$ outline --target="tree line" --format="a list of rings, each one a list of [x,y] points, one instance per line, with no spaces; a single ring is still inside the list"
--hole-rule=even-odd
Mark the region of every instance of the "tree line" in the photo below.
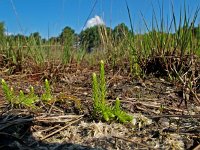
[[[131,33],[127,26],[123,23],[122,23],[118,25],[113,29],[110,28],[102,25],[90,27],[91,28],[87,28],[79,33],[80,34],[75,33],[75,30],[68,26],[67,26],[63,28],[61,34],[56,37],[51,37],[48,39],[42,38],[39,32],[36,32],[32,33],[28,36],[22,34],[10,35],[6,35],[4,22],[0,22],[0,38],[1,42],[0,43],[1,45],[7,41],[10,43],[16,44],[16,42],[20,42],[25,44],[30,41],[34,41],[36,45],[43,44],[49,44],[49,43],[54,45],[59,44],[64,46],[68,46],[73,47],[73,46],[84,47],[87,51],[91,51],[92,49],[97,47],[102,43],[101,41],[102,35],[100,35],[104,32],[109,35],[106,36],[112,36],[117,41],[119,41],[127,35]]]
[[[9,42],[9,44],[14,45],[20,42],[21,44],[26,45],[27,42],[33,41],[35,45],[46,44],[50,44],[55,45],[59,44],[63,46],[76,47],[82,47],[86,49],[86,50],[90,52],[91,51],[95,48],[97,48],[102,44],[103,38],[108,37],[113,39],[111,40],[117,43],[119,42],[128,36],[133,34],[129,29],[124,23],[121,23],[116,26],[112,29],[103,25],[95,26],[88,28],[87,28],[79,33],[79,34],[75,33],[75,30],[68,26],[67,26],[61,30],[63,31],[56,37],[52,37],[48,39],[42,38],[39,32],[36,32],[32,33],[28,36],[22,35],[23,34],[11,35],[6,35],[4,22],[0,22],[0,46],[1,46],[7,42]],[[193,31],[197,38],[200,39],[200,29],[199,31],[200,26],[194,28]]]

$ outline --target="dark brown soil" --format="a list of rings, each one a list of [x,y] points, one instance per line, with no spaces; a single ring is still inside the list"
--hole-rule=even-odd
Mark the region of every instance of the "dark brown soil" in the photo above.
[[[2,89],[0,89],[0,140],[0,149],[39,149],[44,150],[49,149],[53,150],[68,149],[82,149],[86,150],[93,149],[186,149],[197,149],[200,142],[200,107],[193,97],[187,100],[187,104],[183,99],[182,85],[177,82],[171,83],[165,78],[156,78],[150,75],[143,79],[133,78],[124,70],[117,70],[113,73],[109,66],[105,67],[106,71],[107,93],[107,101],[112,105],[116,98],[119,97],[123,109],[134,117],[133,122],[126,124],[121,124],[116,121],[105,122],[93,117],[92,84],[91,76],[94,71],[98,74],[99,66],[89,67],[85,65],[72,64],[64,67],[57,66],[34,72],[30,74],[26,73],[17,73],[13,75],[8,75],[2,70],[0,76],[17,91],[22,90],[26,93],[30,85],[34,86],[36,94],[41,95],[44,90],[43,83],[45,78],[50,79],[53,94],[55,98],[50,104],[37,103],[39,109],[36,110],[24,108],[11,108],[4,99]]]

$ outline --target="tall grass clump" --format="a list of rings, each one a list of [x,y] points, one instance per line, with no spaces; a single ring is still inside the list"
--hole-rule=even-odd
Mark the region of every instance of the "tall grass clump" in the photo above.
[[[42,43],[41,39],[39,39],[36,37],[32,35],[32,36],[29,37],[27,41],[27,53],[30,58],[32,58],[33,61],[38,65],[42,65],[45,61],[45,53],[43,45],[42,47]]]
[[[40,38],[34,37],[34,35],[30,35],[29,37],[19,34],[16,35],[4,36],[4,44],[3,44],[1,49],[1,53],[4,57],[4,64],[9,70],[9,74],[12,74],[16,72],[24,71],[23,69],[27,70],[26,69],[28,68],[25,68],[26,65],[31,63],[32,62],[37,65],[42,65],[45,61],[45,53],[42,41]]]
[[[71,59],[71,50],[69,46],[67,45],[65,45],[63,49],[63,52],[61,58],[62,56],[62,63],[65,64],[69,63]]]
[[[9,74],[13,74],[14,73],[22,70],[22,68],[25,58],[25,53],[23,51],[23,40],[25,40],[21,37],[16,37],[18,38],[14,39],[10,37],[5,36],[4,39],[3,49],[2,49],[1,53],[4,57],[4,65],[9,68],[8,72]]]
[[[142,38],[139,46],[143,49],[141,54],[142,56],[142,68],[147,70],[147,72],[152,73],[157,73],[160,75],[168,75],[173,74],[173,67],[176,67],[177,71],[180,72],[189,66],[186,64],[191,60],[190,56],[195,55],[199,48],[195,41],[197,40],[193,33],[194,27],[199,11],[199,6],[195,11],[194,16],[188,16],[185,5],[183,11],[181,9],[179,18],[175,17],[174,7],[171,3],[172,9],[172,19],[169,21],[164,19],[164,7],[159,7],[160,12],[160,16],[158,17],[155,12],[157,11],[153,8],[152,22],[151,27],[149,27],[146,20],[142,13],[141,13],[143,21],[146,27],[147,31]]]
[[[198,27],[194,27],[200,10],[200,7],[197,7],[193,15],[188,15],[185,4],[183,9],[181,9],[179,13],[179,17],[175,17],[174,7],[172,3],[171,6],[172,20],[165,20],[164,15],[164,7],[159,7],[160,14],[159,18],[156,14],[154,7],[153,8],[152,18],[152,22],[151,26],[149,26],[143,14],[141,13],[142,18],[146,28],[147,32],[137,40],[136,43],[140,43],[139,48],[143,49],[139,55],[141,68],[148,74],[153,74],[158,77],[163,76],[169,77],[168,79],[181,84],[183,88],[183,92],[185,95],[186,90],[189,89],[189,91],[197,100],[199,103],[199,100],[195,93],[197,88],[196,86],[199,70],[196,64],[198,63],[198,57],[196,57],[200,48],[200,46],[198,43]],[[138,48],[137,44],[136,46],[134,47]],[[138,51],[141,49],[137,49],[137,53]],[[185,102],[186,105],[186,99]]]
[[[128,41],[129,45],[129,57],[130,71],[131,75],[138,77],[141,75],[141,69],[139,63],[139,58],[140,60],[139,54],[135,46],[135,39],[133,25],[131,16],[130,9],[128,5],[127,1],[124,2],[126,2],[126,6],[128,14],[130,24],[131,28],[131,35],[130,33],[127,37],[129,42]]]

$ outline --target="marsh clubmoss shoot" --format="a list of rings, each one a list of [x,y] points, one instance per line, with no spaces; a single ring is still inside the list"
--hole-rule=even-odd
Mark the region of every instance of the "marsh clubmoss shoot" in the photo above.
[[[45,90],[44,94],[42,94],[42,100],[47,102],[51,100],[52,100],[53,96],[51,94],[51,90],[49,82],[46,78],[45,81],[45,85],[44,83],[45,88],[44,86]]]
[[[32,108],[36,108],[35,104],[39,99],[39,97],[34,93],[34,89],[33,86],[30,86],[30,92],[28,94],[24,94],[24,93],[21,89],[18,93],[20,94],[16,95],[12,87],[9,87],[4,79],[2,79],[1,82],[1,86],[6,100],[13,106],[23,106]],[[45,90],[45,91],[40,98],[42,100],[45,102],[50,102],[48,101],[52,100],[53,96],[51,95],[51,91],[50,86],[48,80],[45,80],[44,86]]]
[[[19,96],[23,98],[24,97],[24,93],[21,89],[19,95]]]
[[[120,101],[118,97],[116,100],[114,108],[107,104],[106,99],[106,85],[105,76],[104,63],[102,60],[100,63],[100,78],[98,83],[98,81],[96,73],[93,73],[92,76],[92,92],[94,104],[93,103],[94,109],[94,114],[95,116],[99,116],[105,120],[106,122],[115,118],[117,120],[122,123],[126,123],[131,121],[132,120],[132,116],[129,115],[121,109],[120,105]]]
[[[97,113],[99,111],[100,107],[99,104],[100,106],[99,101],[99,90],[98,92],[99,88],[98,90],[99,87],[98,86],[96,73],[93,73],[93,77],[92,75],[93,79],[92,88],[93,95],[94,105],[94,113]]]
[[[101,59],[100,66],[100,90],[102,91],[100,97],[101,95],[101,101],[104,105],[105,103],[106,89],[105,73],[105,72],[103,59],[102,61]]]
[[[17,103],[20,104],[25,104],[26,106],[25,98],[26,100],[26,98],[23,91],[21,90],[20,90]]]
[[[125,112],[121,110],[120,103],[120,101],[118,97],[115,102],[115,105],[113,109],[115,115],[120,122],[124,123],[132,121],[133,117],[129,115]]]
[[[31,94],[34,93],[34,89],[33,86],[30,86],[30,92]]]
[[[32,95],[31,92],[27,95],[26,96],[22,90],[20,90],[19,95],[17,98],[17,103],[16,104],[22,105],[26,107],[32,108],[36,108],[35,103],[37,99],[37,96],[33,93]]]
[[[2,84],[5,83],[5,80],[3,79],[1,80]]]
[[[14,92],[12,86],[10,89],[9,87],[3,78],[1,81],[2,87],[5,97],[8,102],[12,104],[13,100],[14,96],[15,98]]]
[[[50,93],[50,87],[49,83],[47,79],[45,79],[45,88],[46,92]]]

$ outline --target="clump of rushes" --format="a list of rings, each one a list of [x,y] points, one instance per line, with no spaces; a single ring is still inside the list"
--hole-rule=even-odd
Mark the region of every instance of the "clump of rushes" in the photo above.
[[[52,100],[53,97],[51,93],[51,90],[49,82],[46,78],[45,80],[45,84],[44,85],[45,91],[42,95],[41,99],[43,100],[41,101],[47,102],[51,100]]]
[[[128,115],[127,113],[122,110],[121,111],[120,102],[119,98],[116,99],[115,106],[113,107],[109,106],[106,102],[106,85],[105,76],[104,63],[105,62],[101,61],[100,66],[100,75],[99,84],[98,81],[96,73],[93,73],[92,80],[93,78],[92,87],[93,91],[94,109],[94,114],[95,116],[99,116],[99,115],[106,121],[110,121],[108,120],[114,119],[118,120],[120,122],[124,123],[129,122],[132,120],[132,116]]]

